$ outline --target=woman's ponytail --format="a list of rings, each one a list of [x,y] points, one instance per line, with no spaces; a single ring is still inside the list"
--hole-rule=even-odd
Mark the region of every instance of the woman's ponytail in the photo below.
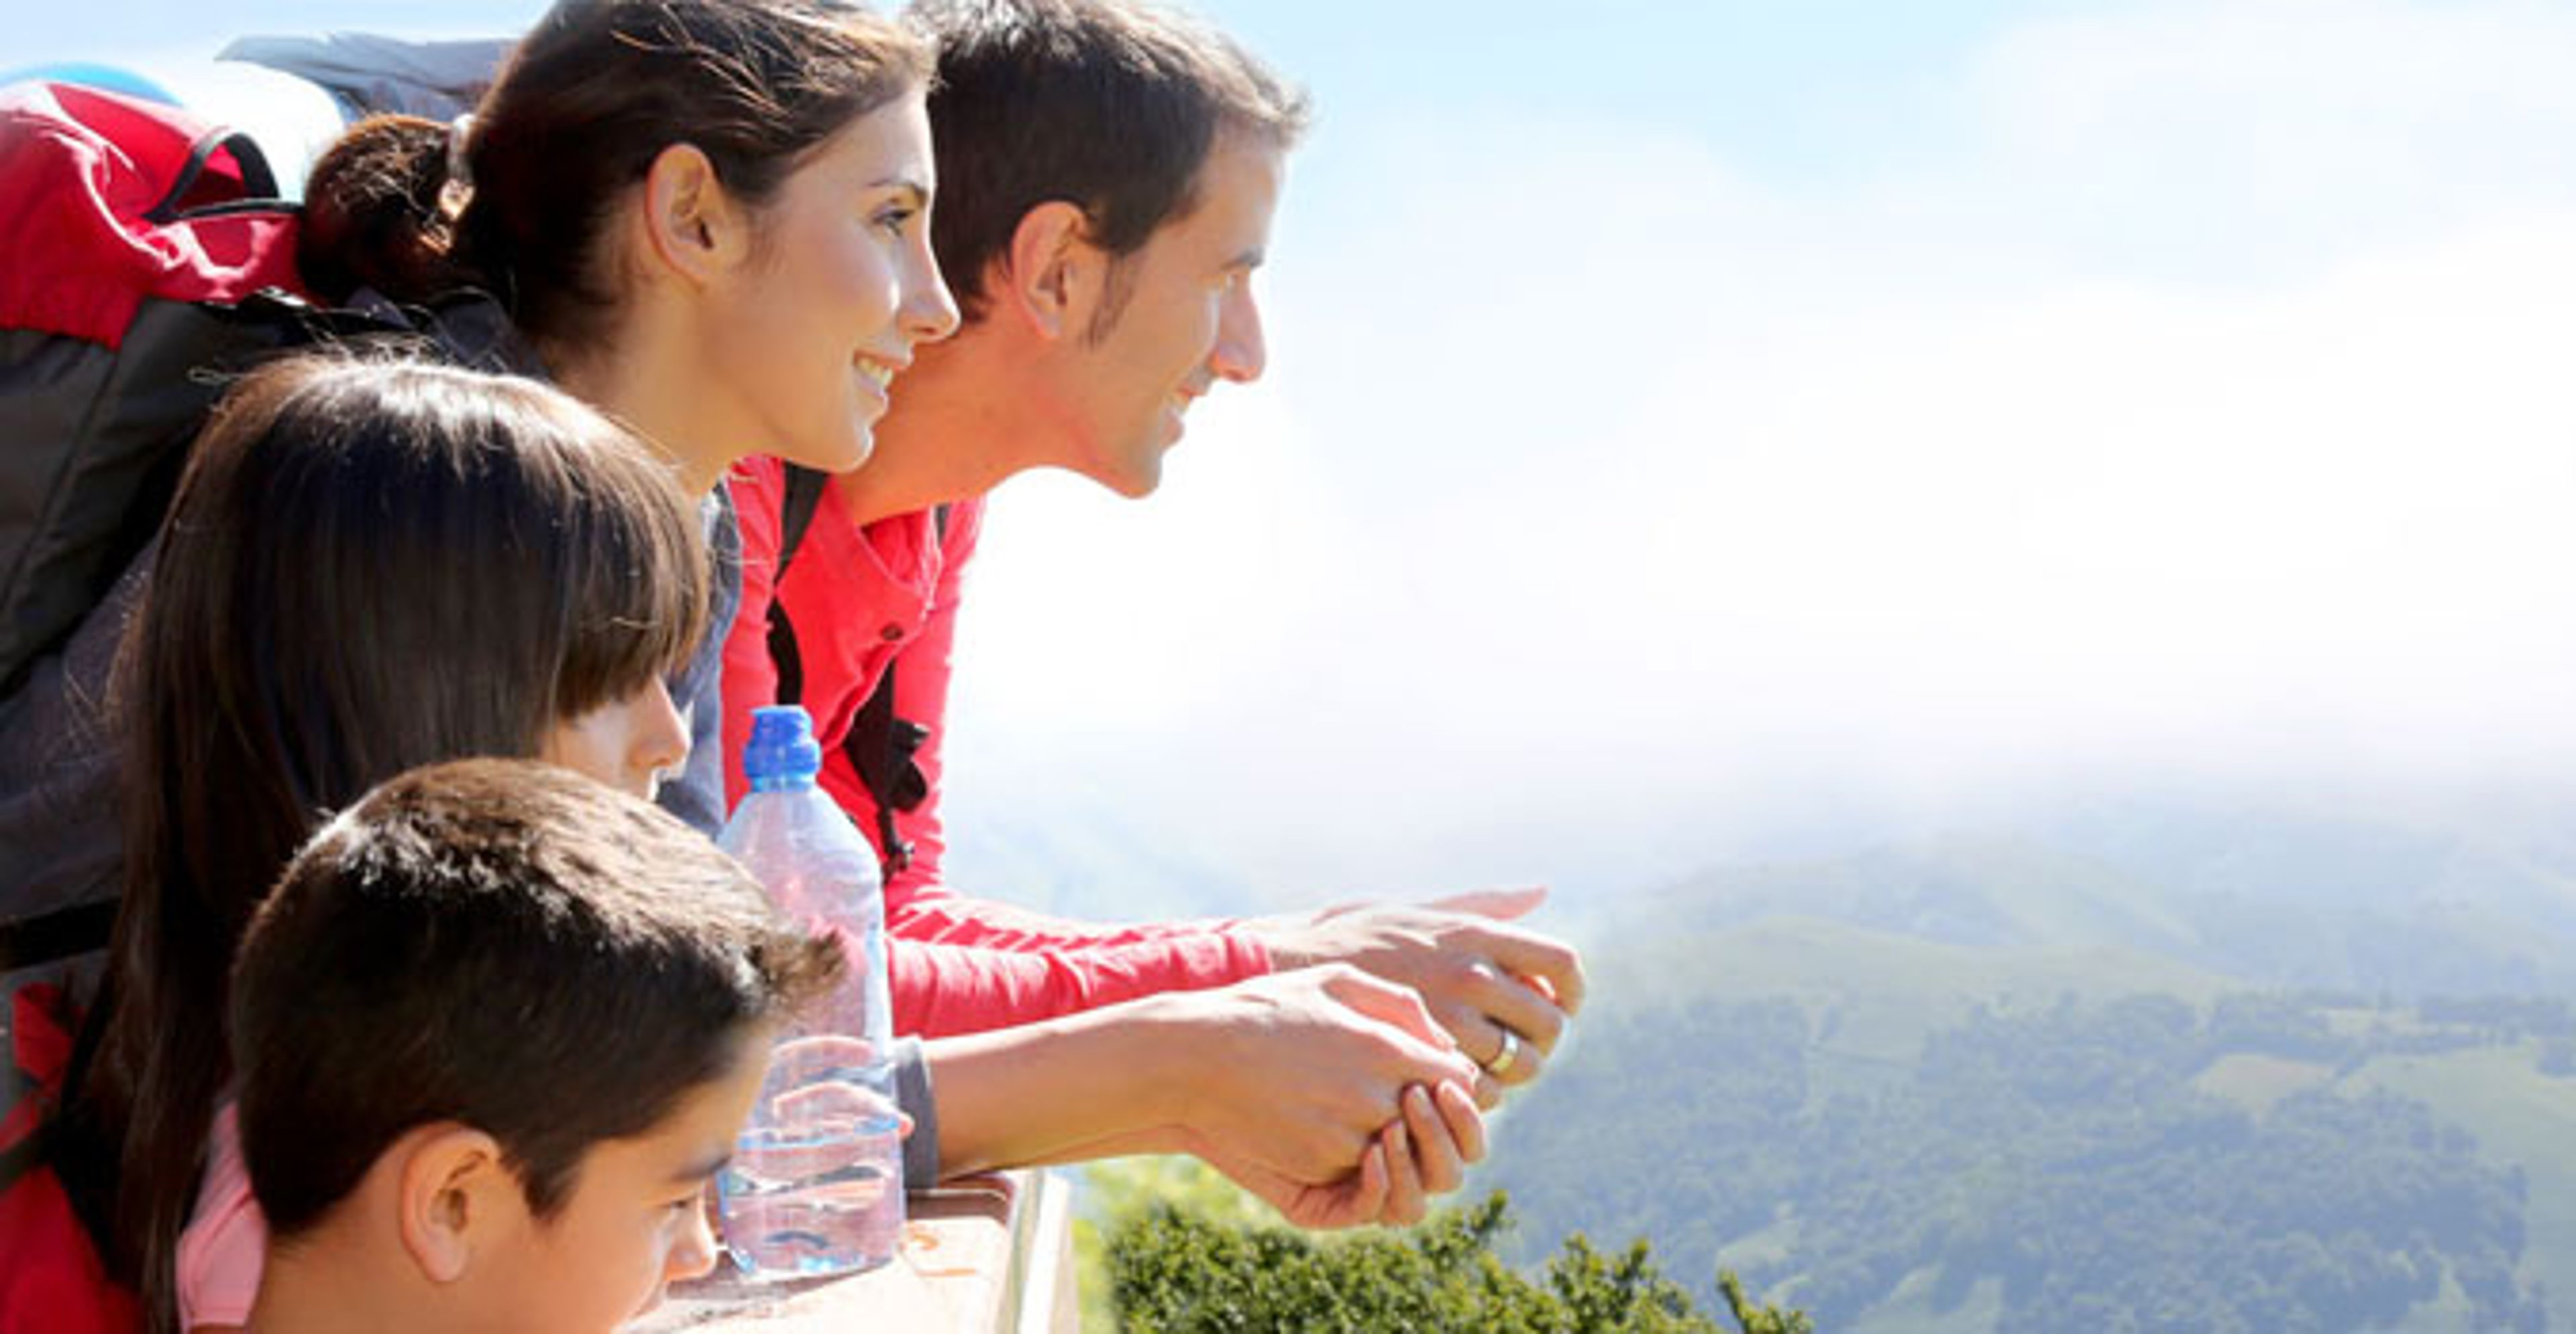
[[[452,151],[450,125],[417,117],[384,114],[358,123],[316,162],[309,176],[296,258],[307,286],[325,301],[342,301],[363,287],[398,301],[423,302],[466,287],[504,294],[493,265],[471,253],[457,222],[472,187],[451,170],[464,156]]]

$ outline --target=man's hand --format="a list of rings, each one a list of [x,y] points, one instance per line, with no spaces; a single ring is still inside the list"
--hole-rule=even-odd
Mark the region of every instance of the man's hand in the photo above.
[[[1519,1086],[1537,1077],[1584,996],[1585,982],[1578,952],[1559,941],[1507,923],[1534,909],[1546,897],[1544,888],[1462,894],[1420,905],[1348,905],[1300,918],[1269,919],[1251,925],[1281,971],[1337,961],[1418,991],[1432,1018],[1491,1075],[1480,1083],[1480,1100],[1490,1106],[1495,1084]]]

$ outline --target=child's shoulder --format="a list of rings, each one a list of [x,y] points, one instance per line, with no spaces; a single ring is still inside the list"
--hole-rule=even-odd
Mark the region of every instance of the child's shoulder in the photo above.
[[[210,1129],[207,1165],[193,1211],[179,1241],[175,1259],[176,1290],[183,1328],[244,1325],[259,1289],[268,1229],[252,1193],[241,1149],[236,1109],[229,1099],[220,1108]]]

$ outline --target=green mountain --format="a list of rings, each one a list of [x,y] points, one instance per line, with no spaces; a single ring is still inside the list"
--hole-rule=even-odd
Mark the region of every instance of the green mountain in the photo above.
[[[2095,825],[2065,839],[1950,839],[1826,861],[1727,866],[1606,907],[1580,925],[1597,1000],[1541,1085],[1504,1112],[1484,1183],[1510,1188],[1531,1247],[1578,1229],[1609,1246],[1646,1235],[1669,1271],[1687,1278],[1723,1261],[1767,1296],[1807,1306],[1824,1330],[2576,1330],[2576,934],[2576,891],[2551,850],[2403,829],[2353,841],[2353,831],[2254,824],[2162,828],[2163,843]]]

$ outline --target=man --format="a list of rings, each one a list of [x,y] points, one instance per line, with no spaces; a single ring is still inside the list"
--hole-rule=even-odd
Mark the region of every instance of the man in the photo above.
[[[1540,891],[1462,896],[1427,907],[1363,907],[1295,919],[1101,928],[956,895],[939,882],[941,734],[960,575],[981,530],[984,493],[1024,469],[1061,466],[1131,497],[1152,492],[1192,404],[1220,382],[1249,383],[1262,373],[1267,349],[1250,281],[1263,258],[1288,154],[1306,121],[1305,99],[1228,39],[1186,19],[1107,0],[924,0],[915,13],[941,43],[940,85],[930,104],[941,184],[933,240],[967,323],[951,341],[924,347],[896,384],[869,464],[826,485],[795,542],[785,472],[767,464],[736,481],[745,539],[745,601],[725,658],[727,753],[737,753],[752,708],[791,697],[809,706],[828,757],[823,781],[885,852],[898,1027],[935,1036],[1022,1023],[1163,990],[1217,986],[1271,971],[1340,960],[1416,989],[1463,1049],[1503,1085],[1534,1078],[1581,997],[1581,965],[1570,947],[1505,923],[1538,904]],[[927,731],[907,754],[908,719]]]

